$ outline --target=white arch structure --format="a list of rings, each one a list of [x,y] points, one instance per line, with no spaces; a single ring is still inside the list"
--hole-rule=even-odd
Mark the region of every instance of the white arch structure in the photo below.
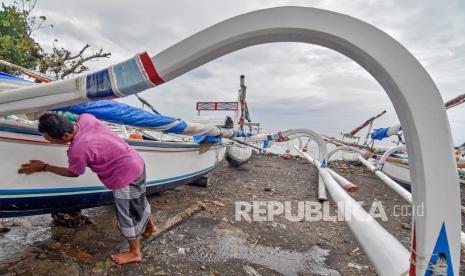
[[[460,240],[460,195],[455,160],[451,152],[453,146],[449,124],[441,96],[436,86],[422,65],[397,41],[382,31],[364,22],[345,15],[319,9],[295,7],[283,7],[256,11],[241,15],[216,24],[180,42],[152,57],[159,79],[155,79],[155,84],[169,81],[214,59],[240,49],[255,45],[274,42],[300,42],[314,44],[332,49],[352,59],[368,71],[382,86],[393,103],[406,137],[412,183],[413,205],[414,209],[423,207],[424,216],[413,215],[412,265],[410,273],[420,275],[424,275],[430,265],[435,265],[440,254],[448,266],[448,275],[459,273]],[[36,108],[39,102],[49,102],[48,107],[88,100],[85,93],[82,79],[78,78],[55,82],[35,88],[26,89],[13,95],[17,101],[17,105]],[[9,103],[0,104],[0,109],[10,112],[18,110]],[[39,98],[30,98],[38,93],[45,93]],[[126,96],[137,92],[128,92],[121,96]],[[58,95],[52,95],[58,90],[62,92]]]
[[[424,274],[430,264],[435,263],[439,254],[445,254],[450,271],[458,276],[460,249],[460,196],[455,161],[451,152],[453,146],[449,123],[439,91],[429,75],[420,63],[403,46],[390,36],[373,26],[349,16],[313,8],[286,7],[255,11],[226,20],[204,30],[184,40],[156,55],[152,59],[161,78],[167,82],[185,73],[216,58],[249,46],[273,42],[303,42],[327,47],[347,56],[363,67],[377,80],[387,93],[393,104],[405,134],[411,171],[413,202],[414,209],[423,207],[424,216],[413,215],[413,229],[412,256],[415,270],[418,275]]]

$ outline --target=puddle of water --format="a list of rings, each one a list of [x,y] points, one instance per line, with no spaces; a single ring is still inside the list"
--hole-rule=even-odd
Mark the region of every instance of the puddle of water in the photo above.
[[[279,273],[285,275],[295,276],[303,274],[308,275],[340,275],[337,271],[329,268],[325,265],[326,258],[329,254],[329,250],[323,249],[317,246],[312,247],[306,251],[292,251],[279,248],[260,245],[254,245],[247,242],[247,234],[240,229],[230,224],[222,222],[216,225],[198,219],[190,225],[197,224],[196,227],[189,227],[189,235],[197,238],[181,245],[188,249],[192,249],[193,254],[168,254],[163,257],[169,259],[174,258],[178,261],[183,258],[186,258],[203,263],[219,263],[234,259],[262,266]]]
[[[51,238],[53,234],[53,224],[50,214],[31,216],[12,218],[4,218],[0,219],[0,227],[5,227],[11,230],[10,231],[0,235],[0,261],[10,258],[23,252],[35,243]],[[85,209],[82,213],[90,217],[95,217],[106,212],[111,209],[107,206]]]
[[[34,243],[36,242],[45,240],[50,238],[51,234],[50,230],[51,228],[51,220],[50,215],[41,215],[37,216],[32,216],[17,218],[0,219],[0,226],[10,228],[9,232],[0,235],[0,261],[10,258],[22,252]]]
[[[327,268],[324,262],[330,250],[325,250],[315,246],[304,252],[283,250],[284,249],[263,246],[259,245],[250,245],[244,240],[227,234],[218,237],[217,246],[218,257],[221,259],[241,259],[248,262],[261,265],[284,275],[289,275],[296,276],[302,273],[310,273],[313,275],[340,275],[337,271]]]

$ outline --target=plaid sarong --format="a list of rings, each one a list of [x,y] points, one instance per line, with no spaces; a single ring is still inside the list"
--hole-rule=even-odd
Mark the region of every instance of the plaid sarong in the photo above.
[[[133,240],[138,239],[140,235],[144,232],[148,220],[151,213],[151,209],[146,196],[146,188],[145,179],[146,181],[145,167],[143,173],[131,184],[121,189],[113,190],[114,199],[116,210],[118,226],[123,236],[128,240]]]

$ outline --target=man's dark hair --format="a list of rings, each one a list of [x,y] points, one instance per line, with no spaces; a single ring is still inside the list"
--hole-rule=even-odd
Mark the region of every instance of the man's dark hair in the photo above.
[[[73,133],[74,129],[74,126],[72,122],[66,118],[60,115],[53,113],[47,113],[40,116],[39,121],[38,131],[42,133],[46,133],[52,138],[61,139],[65,133]]]

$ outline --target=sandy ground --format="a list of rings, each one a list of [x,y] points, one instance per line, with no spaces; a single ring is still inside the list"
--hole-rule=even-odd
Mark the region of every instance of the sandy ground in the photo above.
[[[285,214],[275,217],[274,221],[252,222],[235,220],[235,203],[239,201],[248,202],[268,201],[289,202],[294,209],[292,215],[297,216],[297,201],[316,201],[317,170],[303,159],[297,158],[286,160],[276,156],[254,156],[250,163],[239,169],[229,168],[224,161],[220,168],[209,174],[211,186],[207,188],[188,186],[164,192],[149,198],[157,223],[161,224],[198,201],[204,202],[207,208],[157,239],[144,248],[144,259],[141,263],[119,266],[112,263],[109,256],[119,250],[126,249],[126,244],[117,230],[112,205],[86,211],[96,223],[75,229],[53,226],[48,216],[42,216],[25,219],[1,220],[1,224],[11,229],[8,233],[0,234],[0,244],[4,250],[0,252],[0,275],[15,275],[377,275],[344,221],[289,221]],[[410,217],[405,213],[403,217],[400,211],[408,205],[367,170],[341,161],[329,165],[361,188],[352,194],[356,200],[364,201],[365,210],[370,210],[374,201],[381,201],[389,221],[378,221],[408,248],[410,240]],[[333,203],[329,203],[329,214],[336,215],[336,209]]]

